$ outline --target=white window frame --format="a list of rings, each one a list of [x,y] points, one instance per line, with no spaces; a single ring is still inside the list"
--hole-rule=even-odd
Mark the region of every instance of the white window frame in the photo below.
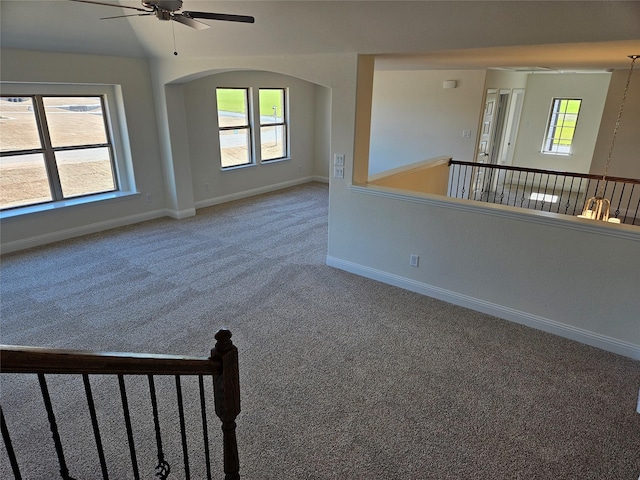
[[[583,100],[579,98],[556,97],[552,98],[541,152],[548,155],[569,156],[572,154],[578,122]],[[563,101],[576,101],[580,102],[578,110],[575,114],[576,119],[573,128],[573,133],[568,146],[564,152],[562,147],[555,139],[555,132],[557,128],[563,129],[557,126],[566,118],[567,113],[559,112],[556,105],[560,106]],[[573,113],[568,115],[574,115]]]
[[[0,218],[8,218],[26,214],[50,211],[56,209],[114,199],[137,194],[129,143],[128,138],[124,133],[127,129],[123,103],[121,85],[99,84],[57,84],[35,83],[0,82],[2,96],[19,97],[31,97],[35,95],[51,96],[99,97],[103,99],[104,117],[111,147],[112,165],[114,172],[114,179],[117,189],[111,192],[93,194],[61,200],[55,200],[45,203],[12,207],[0,211]]]
[[[216,89],[216,116],[218,124],[218,133],[220,160],[220,166],[222,170],[228,170],[248,167],[256,164],[255,156],[254,139],[255,132],[254,132],[252,119],[253,115],[252,89],[249,87],[240,87],[236,86],[232,87],[218,86]],[[217,98],[217,90],[241,90],[245,92],[246,112],[246,125],[220,126],[220,119],[219,108]],[[248,159],[247,163],[224,166],[222,164],[223,149],[221,139],[222,132],[227,131],[232,131],[235,130],[246,130],[248,139],[247,146],[248,151],[247,153]]]
[[[284,87],[262,87],[258,89],[258,102],[260,98],[260,91],[265,90],[278,90],[282,91],[282,121],[263,122],[262,115],[258,111],[258,115],[260,119],[260,141],[261,163],[267,163],[284,160],[289,157],[289,137],[288,114],[288,89]],[[282,156],[266,159],[262,158],[262,127],[277,127],[282,127],[284,131],[283,137],[285,142]]]

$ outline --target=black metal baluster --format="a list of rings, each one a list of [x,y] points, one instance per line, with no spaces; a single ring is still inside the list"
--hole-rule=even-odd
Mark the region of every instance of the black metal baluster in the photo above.
[[[563,180],[561,190],[562,193],[561,196],[564,195],[566,183],[567,176],[563,176]],[[568,199],[565,208],[565,215],[570,205],[571,190],[570,190]],[[562,202],[562,198],[558,201],[558,206],[557,213],[559,213]]]
[[[631,191],[629,195],[629,200],[627,206],[627,208],[625,210],[625,215],[623,221],[622,219],[622,223],[625,223],[628,217],[629,210],[630,208],[633,195],[635,187],[635,184],[632,184],[631,187]],[[640,198],[639,200],[639,206],[640,204]]]
[[[579,197],[577,195],[576,200],[576,201],[574,205],[574,209],[572,215],[575,215],[576,213],[576,209],[578,205],[578,199]],[[582,189],[583,178],[581,177],[580,176],[580,181],[578,187],[578,191],[579,193]],[[588,198],[588,184],[585,190],[585,197]],[[582,210],[580,210],[580,213],[582,213]]]
[[[500,204],[504,203],[503,202],[506,179],[507,172],[505,170],[505,176],[503,177],[502,188],[500,198]],[[499,170],[498,177],[499,179],[500,177],[500,172]],[[500,170],[502,170],[501,168]]]
[[[185,470],[185,476],[186,480],[190,480],[190,474],[188,454],[186,432],[183,403],[181,384],[179,375],[175,375],[176,389],[181,433],[181,437]]]
[[[491,193],[492,183],[492,172],[490,168],[485,167],[484,170],[484,176],[483,191],[481,195],[484,195],[486,188],[487,190],[487,185],[489,186],[487,191],[486,192],[486,200],[487,204],[489,201],[489,197]],[[495,194],[494,197],[495,199]]]
[[[39,373],[38,378],[44,402],[55,447],[58,458],[60,469],[60,473],[63,480],[74,480],[70,477],[68,468],[65,459],[55,417],[49,393],[44,374]]]
[[[531,186],[531,192],[532,194],[535,187],[535,183],[536,175],[537,174],[533,173],[533,178]],[[530,208],[531,199],[531,195],[529,195],[528,204],[527,208]]]
[[[555,177],[552,191],[551,196],[552,197],[550,201],[549,211],[550,213],[554,202],[553,201],[553,197],[555,197],[556,188],[558,179],[558,177],[557,175],[553,176]],[[558,199],[558,203],[560,203],[559,201]]]
[[[514,201],[513,205],[515,208],[518,198],[518,192],[520,187],[521,173],[523,172],[519,171],[518,174],[518,178],[516,186],[516,189],[514,197]]]
[[[521,204],[520,206],[524,208],[524,201],[525,199],[527,186],[528,182],[528,178],[529,172],[526,172],[525,176],[525,180],[524,182],[522,195],[521,200]]]
[[[126,428],[129,447],[133,473],[135,480],[140,480],[139,471],[138,467],[131,423],[124,379],[123,375],[119,373],[118,377],[119,385],[124,417]]]
[[[204,388],[204,383],[203,376],[199,374],[199,387],[203,432],[204,449],[206,466],[207,476],[207,480],[211,480],[211,467],[209,446],[208,431],[206,411],[205,393]]]
[[[13,447],[6,423],[4,415],[1,406],[0,408],[0,427],[3,439],[15,479],[16,480],[22,480],[21,474],[19,468]]]
[[[94,401],[93,398],[88,374],[83,374],[82,376],[89,410],[97,449],[102,472],[103,479],[108,480],[108,475],[106,463],[100,434],[98,424]]]
[[[598,196],[598,194],[600,186],[600,180],[598,180],[594,189],[594,195],[592,196]],[[588,188],[591,182],[591,179],[589,179],[588,184]]]
[[[156,476],[162,480],[166,480],[170,473],[170,464],[165,460],[162,448],[162,444],[159,420],[155,387],[153,375],[148,375],[149,386],[152,405],[157,447],[158,464],[156,467]]]
[[[466,180],[468,168],[466,165],[464,170],[463,185],[463,189],[461,193],[463,195],[460,197],[464,199],[464,195],[466,190]]]
[[[454,180],[455,178],[456,166],[449,163],[450,175],[450,181],[448,185],[448,188],[447,195],[452,198]],[[458,183],[459,181],[459,174],[458,176]],[[457,192],[457,187],[456,190]]]
[[[626,184],[627,183],[622,183],[622,189],[620,193],[620,196],[617,203],[617,207],[614,213],[615,214],[615,218],[618,218],[620,213],[620,208]],[[613,197],[617,186],[617,182],[614,182],[614,187],[613,191],[611,195],[611,201],[614,202],[614,198]]]
[[[638,218],[638,213],[640,209],[640,197],[638,200],[638,204],[637,204],[635,212],[633,222],[632,220],[632,225],[635,225],[635,223]]]
[[[544,190],[542,193],[542,198],[540,211],[544,211],[544,207],[547,200],[546,200],[548,193],[549,178],[549,174],[546,174],[546,181]],[[540,182],[540,186],[541,188],[542,180],[542,176],[541,174]]]

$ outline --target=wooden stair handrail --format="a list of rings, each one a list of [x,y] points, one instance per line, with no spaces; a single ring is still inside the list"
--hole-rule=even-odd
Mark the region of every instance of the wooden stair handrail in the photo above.
[[[225,480],[240,480],[235,420],[240,411],[240,393],[238,363],[238,350],[231,340],[232,335],[229,330],[221,329],[215,335],[216,343],[208,358],[160,354],[152,354],[121,352],[104,352],[56,349],[9,345],[0,345],[0,373],[38,374],[43,382],[45,374],[70,374],[93,375],[97,374],[118,375],[149,375],[150,383],[154,375],[176,375],[176,383],[181,375],[211,375],[213,380],[214,405],[216,414],[222,422],[223,440],[223,457]],[[58,453],[60,458],[61,472],[65,478],[66,467],[61,447]],[[55,440],[58,435],[54,417],[51,429]],[[185,466],[187,466],[185,437],[183,432],[183,447],[185,451]],[[16,462],[11,462],[15,473],[20,471]],[[3,437],[5,436],[3,415]],[[207,467],[209,461],[207,452]],[[52,414],[49,419],[51,425]]]
[[[103,352],[76,350],[55,349],[8,345],[0,345],[0,372],[5,373],[81,374],[171,375],[186,375],[213,374],[219,371],[221,364],[217,359],[174,355],[133,353],[127,352]]]

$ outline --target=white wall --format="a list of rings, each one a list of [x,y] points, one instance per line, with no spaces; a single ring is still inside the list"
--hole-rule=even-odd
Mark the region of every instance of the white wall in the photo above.
[[[296,101],[292,108],[292,133],[292,161],[222,173],[217,168],[219,151],[206,144],[206,139],[217,136],[217,131],[211,128],[214,111],[202,100],[215,93],[215,78],[226,78],[202,74],[202,62],[196,65],[196,75],[190,75],[182,84],[153,74],[147,60],[9,50],[2,50],[1,80],[6,82],[81,83],[114,84],[122,93],[122,108],[126,118],[131,164],[139,194],[111,201],[84,204],[76,207],[58,209],[52,212],[18,216],[2,220],[1,236],[2,252],[7,252],[168,215],[178,218],[194,215],[196,207],[236,198],[314,179],[321,180],[328,178],[331,101],[332,96],[329,88],[286,75],[247,71],[223,74],[230,80],[263,86],[280,85],[286,80]],[[233,68],[211,69],[210,74],[229,70],[246,69],[246,64],[242,63]],[[273,62],[267,59],[258,63],[258,70],[268,69]],[[210,191],[204,192],[203,179],[210,180]],[[327,76],[319,75],[327,83]],[[302,63],[314,66],[314,62]]]
[[[327,182],[329,181],[331,158],[331,89],[316,84],[316,109],[315,107],[316,117],[315,122],[316,130],[314,174],[317,178]]]
[[[639,303],[637,289],[640,284],[640,234],[637,227],[616,228],[604,225],[597,229],[571,217],[567,220],[532,213],[517,214],[507,209],[485,204],[470,205],[466,201],[442,197],[392,194],[370,187],[355,187],[350,191],[348,221],[334,227],[344,232],[328,259],[330,265],[361,275],[546,331],[635,358],[640,359],[640,329],[638,325]],[[420,255],[419,268],[409,267],[410,254]]]
[[[557,334],[634,358],[640,359],[640,330],[638,326],[640,270],[640,228],[624,225],[595,224],[591,221],[544,212],[523,212],[515,208],[419,194],[410,195],[360,184],[354,186],[332,179],[330,191],[333,208],[331,212],[328,263],[339,268]],[[365,169],[370,158],[358,155],[354,160],[356,170]],[[420,255],[420,268],[409,267],[409,254]],[[366,72],[360,69],[357,81],[366,85]],[[640,117],[628,119],[640,125]],[[374,75],[372,66],[368,75]]]
[[[520,126],[515,151],[513,165],[517,166],[551,170],[558,170],[581,173],[589,173],[591,163],[605,103],[610,77],[608,73],[596,74],[530,74],[528,78]],[[544,154],[541,151],[553,98],[582,98],[582,102],[572,148],[572,154],[568,156]]]
[[[140,59],[61,54],[2,49],[1,80],[7,82],[51,84],[55,83],[92,85],[115,84],[121,94],[122,112],[126,119],[128,142],[130,146],[130,159],[135,178],[135,186],[141,194],[115,200],[59,209],[42,214],[36,213],[2,220],[1,239],[3,252],[14,250],[130,223],[137,222],[164,215],[164,189],[153,103],[153,93],[150,87],[151,79],[148,62]],[[151,195],[151,201],[147,202],[147,195]]]
[[[630,178],[640,179],[640,62],[636,61],[635,69],[631,77],[626,99],[619,126],[609,168],[608,175]],[[599,175],[603,174],[609,152],[615,124],[618,116],[624,88],[629,74],[628,70],[615,70],[612,75],[604,111],[591,166],[590,173]]]
[[[175,182],[166,189],[176,189],[170,208],[178,212],[193,193],[191,161],[179,153],[191,151],[186,129],[177,127],[187,109],[174,108],[180,99],[184,84],[217,72],[240,69],[267,70],[300,78],[330,89],[330,114],[330,153],[346,153],[345,179],[331,178],[328,253],[327,262],[340,268],[525,323],[640,359],[640,329],[636,328],[640,301],[636,292],[640,279],[640,235],[635,227],[620,225],[593,225],[589,220],[558,220],[554,214],[538,212],[524,219],[505,207],[483,205],[475,209],[462,200],[427,197],[410,197],[372,191],[365,193],[350,183],[365,178],[369,160],[368,150],[355,145],[370,145],[369,129],[360,123],[356,139],[356,119],[369,117],[374,62],[360,62],[356,54],[264,57],[232,57],[192,60],[179,58],[151,63],[152,76],[142,72],[138,61],[72,57],[70,61],[46,54],[19,56],[7,64],[4,52],[2,77],[9,80],[83,78],[97,77],[123,84],[126,78],[125,104],[141,108],[127,111],[131,125],[132,149],[139,179],[155,179],[155,185],[145,183],[141,188],[163,189],[161,171]],[[77,228],[91,222],[99,211],[64,220]],[[407,265],[410,252],[421,256],[421,268],[413,269]],[[104,219],[126,216],[131,209],[125,208]],[[154,104],[149,106],[149,82],[153,84]],[[154,106],[159,134],[153,132]],[[596,285],[598,296],[585,296]],[[640,125],[640,117],[630,116],[629,121]],[[20,72],[19,78],[5,75],[9,72]],[[7,229],[3,221],[3,241]],[[161,161],[155,155],[159,146]]]
[[[212,75],[184,84],[184,92],[189,150],[194,196],[197,205],[205,204],[210,200],[231,195],[243,190],[253,190],[314,175],[316,148],[316,85],[293,77],[268,72],[248,71],[237,71]],[[239,87],[250,88],[254,93],[260,88],[288,88],[290,155],[288,160],[259,163],[247,167],[225,170],[221,169],[218,131],[216,117],[216,87]],[[209,184],[209,190],[205,190],[205,184]]]
[[[526,88],[528,75],[527,73],[492,69],[488,69],[486,75],[485,89],[519,89]]]
[[[369,171],[370,175],[427,159],[446,156],[465,161],[473,161],[479,117],[482,103],[485,75],[484,70],[446,70],[424,71],[376,71],[374,77],[371,130]],[[457,80],[458,86],[454,89],[443,89],[444,80]],[[463,129],[472,131],[470,138],[462,138]]]

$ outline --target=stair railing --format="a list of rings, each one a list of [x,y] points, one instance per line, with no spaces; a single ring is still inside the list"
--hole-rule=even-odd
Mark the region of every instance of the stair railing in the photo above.
[[[603,176],[558,171],[450,160],[449,165],[450,170],[448,196],[453,197],[575,216],[581,213],[586,200],[599,192],[603,181]],[[611,217],[620,219],[621,223],[640,225],[640,179],[607,176],[604,182],[604,196],[611,200]]]
[[[147,471],[140,474],[125,381],[128,376],[147,376],[152,408],[158,460],[154,475],[161,479],[168,479],[172,466],[166,459],[163,451],[161,429],[155,383],[156,376],[174,376],[178,409],[185,479],[190,479],[189,451],[187,447],[187,429],[181,381],[182,376],[198,376],[198,381],[201,418],[207,479],[212,479],[206,410],[205,377],[212,377],[215,411],[222,423],[223,441],[223,459],[225,480],[239,480],[239,464],[235,420],[240,411],[240,398],[237,348],[233,344],[229,330],[220,330],[214,335],[217,341],[208,358],[131,353],[95,352],[4,345],[0,346],[0,372],[37,375],[62,479],[73,480],[65,455],[58,422],[56,418],[47,382],[47,376],[63,374],[80,375],[83,381],[102,477],[109,479],[108,465],[103,446],[90,379],[91,375],[117,375],[123,415],[122,420],[126,431],[133,478],[152,478]],[[2,436],[14,476],[18,480],[22,478],[17,454],[14,449],[4,412],[0,409]]]

